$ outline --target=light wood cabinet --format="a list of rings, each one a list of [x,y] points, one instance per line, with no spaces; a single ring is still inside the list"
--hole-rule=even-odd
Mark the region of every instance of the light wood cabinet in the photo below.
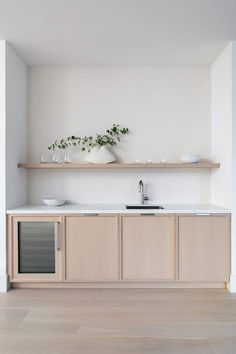
[[[11,281],[14,285],[23,287],[29,283],[34,283],[27,286],[39,286],[43,283],[53,282],[52,287],[61,285],[56,283],[64,282],[62,286],[75,287],[85,286],[83,283],[92,283],[87,286],[108,286],[124,287],[141,286],[197,287],[201,286],[212,287],[224,287],[230,276],[230,215],[164,214],[129,214],[120,215],[116,214],[36,215],[8,215],[8,273]]]
[[[178,216],[178,233],[179,255],[178,280],[185,282],[226,282],[229,280],[230,260],[230,218],[226,215],[206,216],[194,215]]]
[[[167,215],[163,216],[157,215],[152,216],[146,215],[141,215],[131,216],[122,216],[122,257],[123,261],[122,266],[122,274],[124,280],[147,281],[175,281],[175,215]]]
[[[62,281],[62,269],[63,247],[62,216],[10,216],[8,224],[9,229],[8,238],[8,270],[11,282],[49,282],[53,281],[58,282]]]
[[[103,214],[95,216],[90,215],[86,216],[66,216],[66,258],[65,262],[66,268],[66,281],[91,282],[119,281],[119,245],[118,222],[118,216],[114,215],[101,215]]]

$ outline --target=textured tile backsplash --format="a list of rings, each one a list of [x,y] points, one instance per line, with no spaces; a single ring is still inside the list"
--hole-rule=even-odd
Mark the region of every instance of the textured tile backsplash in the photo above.
[[[47,146],[57,138],[73,134],[84,135],[102,132],[116,122],[129,127],[131,133],[122,139],[121,144],[114,150],[120,161],[130,162],[137,158],[144,162],[149,158],[156,162],[165,157],[169,162],[177,160],[180,154],[187,152],[197,152],[208,158],[210,154],[210,124],[209,69],[204,67],[59,67],[35,67],[29,69],[29,105],[28,109],[29,131],[29,161],[39,162],[41,154],[47,153]],[[152,197],[163,202],[208,202],[210,197],[210,177],[207,171],[196,172],[184,171],[43,171],[29,171],[28,202],[39,202],[43,196],[62,196],[74,202],[113,202],[134,201],[137,196],[137,182],[141,178],[148,183],[149,192]],[[72,152],[73,161],[83,161],[83,153]]]

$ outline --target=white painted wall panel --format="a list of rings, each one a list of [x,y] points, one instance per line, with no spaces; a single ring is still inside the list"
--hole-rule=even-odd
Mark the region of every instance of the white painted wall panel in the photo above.
[[[211,67],[211,144],[212,158],[220,160],[221,168],[212,173],[211,188],[211,203],[218,204],[230,208],[232,207],[232,45],[230,44],[224,52],[219,57]]]
[[[20,171],[17,167],[17,162],[21,159],[26,159],[27,151],[27,70],[25,65],[21,59],[10,46],[6,41],[0,41],[0,140],[1,144],[0,153],[0,164],[1,168],[0,183],[0,291],[6,291],[8,287],[7,274],[7,259],[6,246],[7,242],[6,227],[6,209],[21,205],[25,203],[27,199],[27,175],[26,171]]]
[[[6,176],[7,182],[6,197],[7,195],[6,205],[8,209],[20,205],[25,204],[27,200],[27,171],[17,168],[17,163],[20,161],[26,161],[27,157],[27,68],[23,61],[15,52],[11,46],[7,44],[6,49],[6,129]]]
[[[6,291],[7,287],[6,264],[6,184],[5,161],[5,155],[6,151],[5,144],[6,139],[5,135],[5,131],[6,126],[5,122],[6,110],[5,100],[6,90],[5,80],[6,78],[6,72],[5,68],[6,64],[6,55],[5,41],[0,41],[0,164],[1,168],[0,179],[0,291]]]
[[[236,43],[235,40],[232,44],[232,90],[231,94],[232,102],[232,129],[231,133],[232,141],[232,196],[232,226],[231,249],[231,259],[232,267],[231,286],[231,290],[236,291]]]
[[[236,105],[235,97],[236,89],[236,42],[232,42],[217,59],[211,68],[211,107],[212,115],[211,119],[212,143],[212,154],[213,158],[218,156],[221,163],[221,168],[212,174],[211,183],[211,202],[232,209],[231,236],[231,277],[229,287],[232,292],[236,292],[236,203],[236,190],[235,186],[236,178]]]
[[[58,137],[74,134],[92,134],[103,131],[115,121],[129,127],[131,132],[114,151],[121,161],[129,162],[137,158],[144,162],[148,159],[159,161],[163,156],[171,162],[177,160],[180,154],[187,152],[198,152],[206,158],[210,158],[210,72],[208,67],[33,67],[29,71],[29,161],[39,161],[41,154],[46,152],[46,147]],[[43,196],[62,196],[74,202],[113,202],[134,201],[137,196],[137,181],[141,178],[151,185],[153,199],[163,202],[210,202],[210,177],[208,172],[193,173],[177,171],[162,172],[110,171],[90,171],[42,172],[34,171],[29,173],[29,189],[28,194],[29,202],[38,203]],[[74,154],[74,160],[83,161],[83,153]]]

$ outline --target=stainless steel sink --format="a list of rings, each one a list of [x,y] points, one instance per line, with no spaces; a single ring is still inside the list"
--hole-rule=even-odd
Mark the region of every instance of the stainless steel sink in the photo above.
[[[126,209],[163,209],[165,208],[159,205],[144,205],[146,204],[142,205],[141,204],[137,205],[126,205]]]

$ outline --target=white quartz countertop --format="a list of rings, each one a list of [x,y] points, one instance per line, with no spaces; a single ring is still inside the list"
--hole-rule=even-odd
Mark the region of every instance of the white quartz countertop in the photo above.
[[[161,204],[165,209],[126,209],[125,204],[66,204],[59,207],[51,207],[44,205],[26,205],[12,209],[7,210],[7,214],[16,214],[20,215],[29,214],[85,214],[114,213],[141,214],[147,213],[164,214],[171,213],[175,214],[182,213],[188,213],[199,214],[203,213],[216,214],[220,214],[231,213],[230,209],[228,209],[218,206],[210,204]]]

